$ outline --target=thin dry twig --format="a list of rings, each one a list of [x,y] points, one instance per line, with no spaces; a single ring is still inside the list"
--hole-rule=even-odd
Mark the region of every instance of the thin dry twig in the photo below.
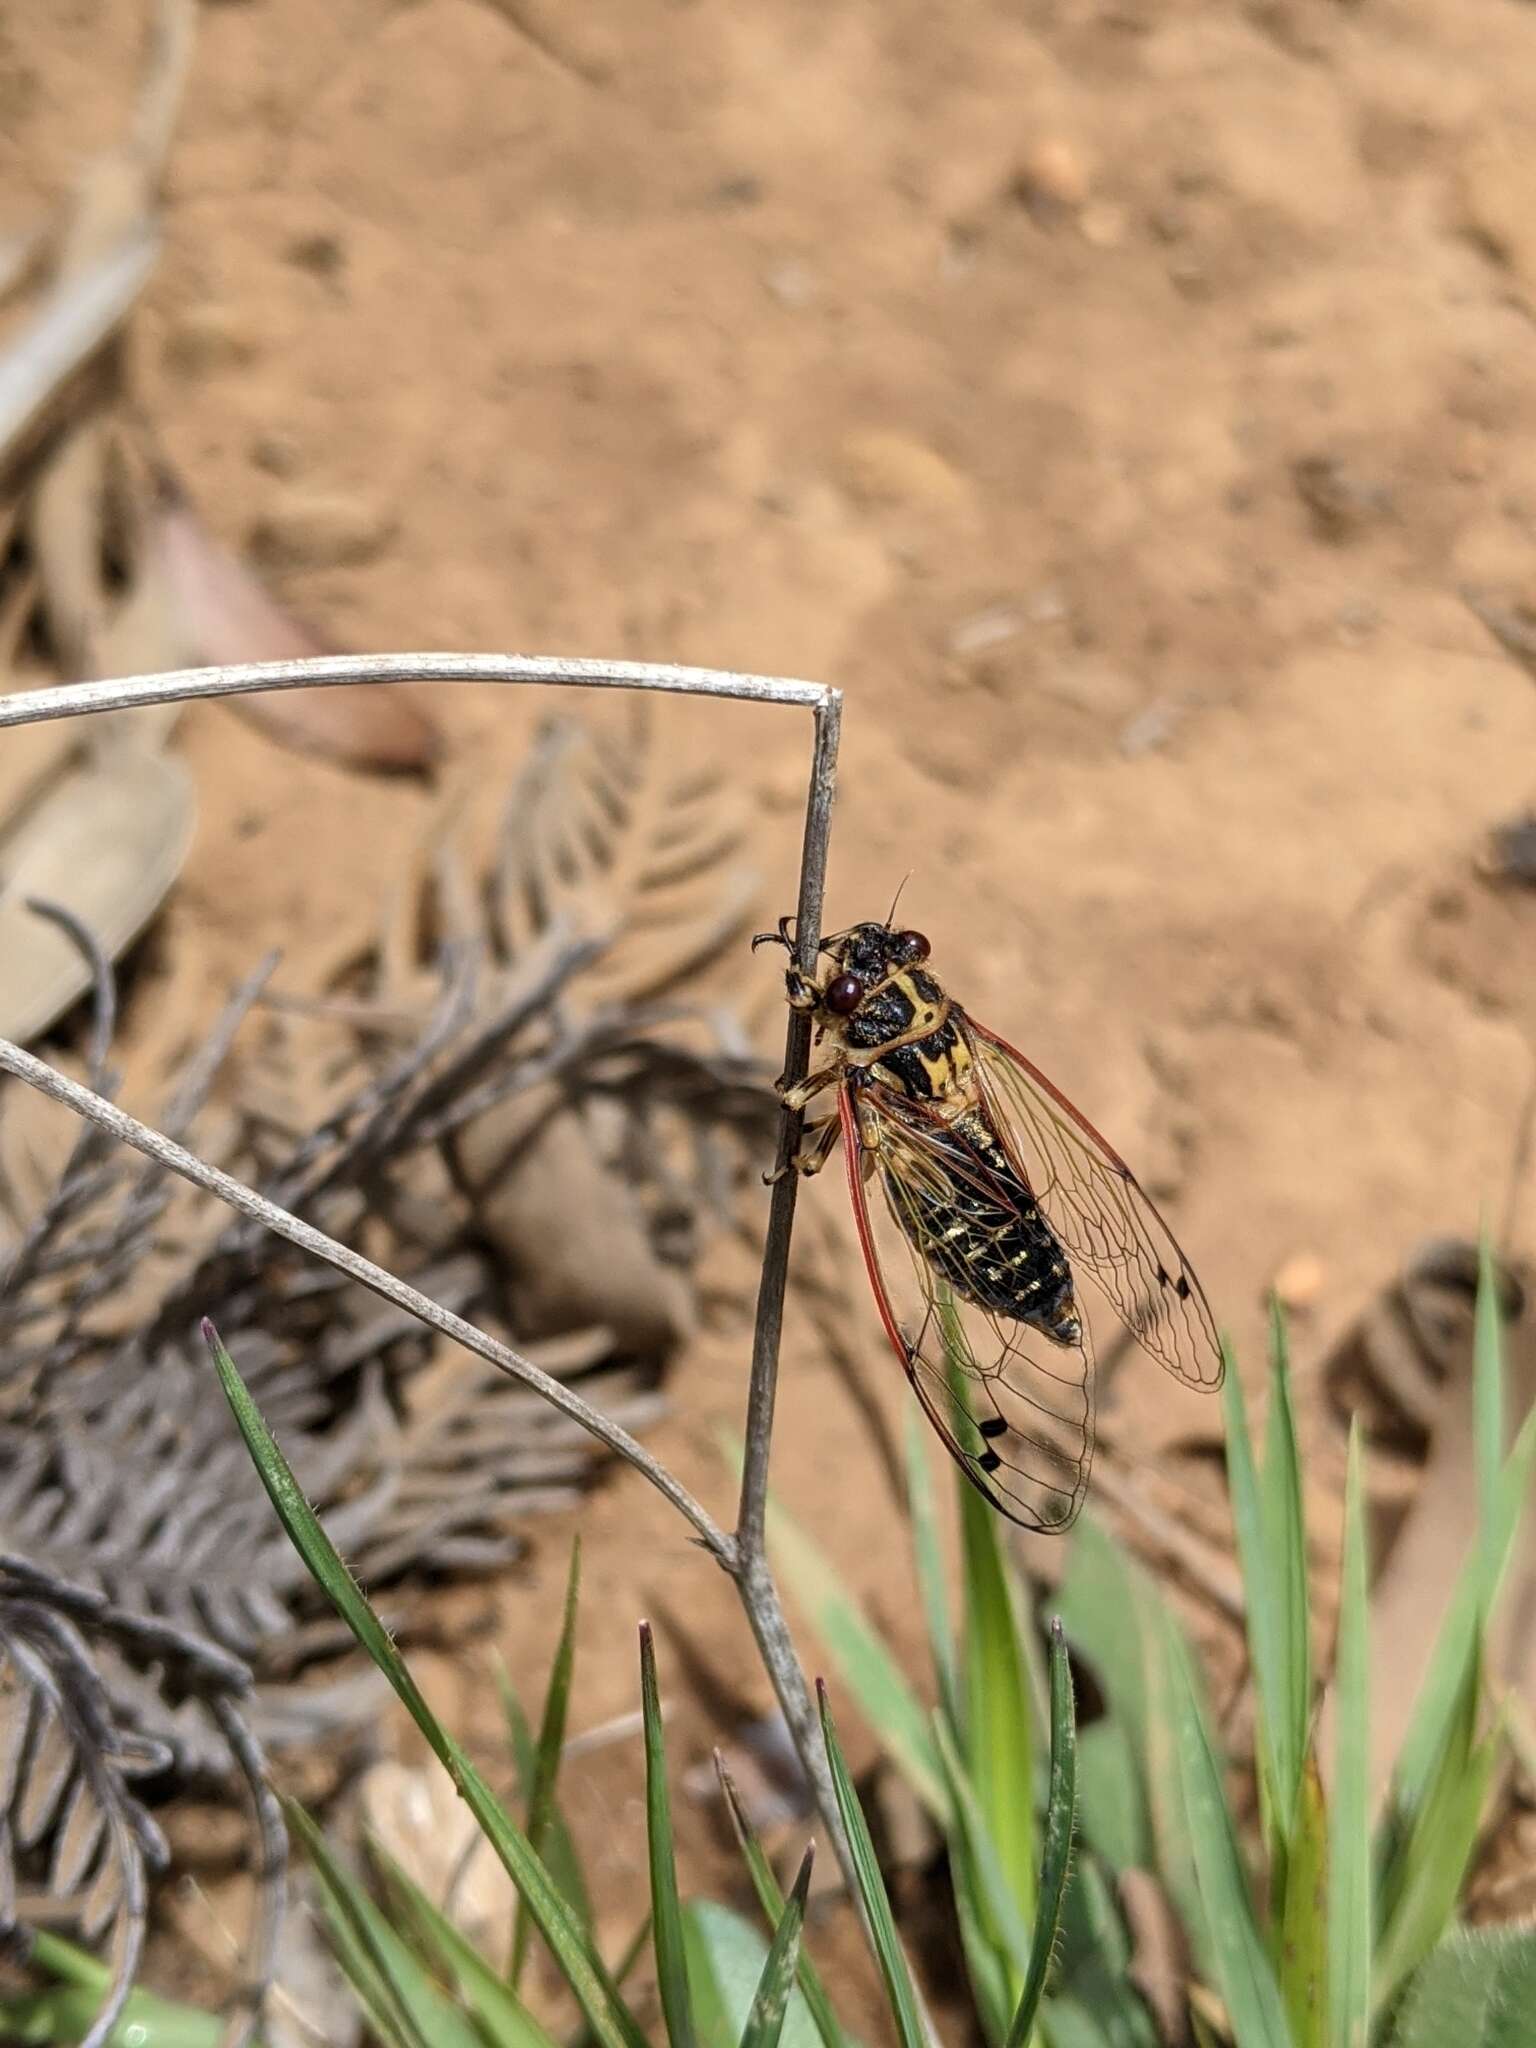
[[[531,1388],[651,1480],[694,1527],[707,1549],[729,1569],[734,1565],[734,1544],[696,1500],[626,1431],[525,1357],[221,1170],[208,1163],[8,1041],[0,1040],[0,1069],[62,1103],[128,1145],[417,1318]]]

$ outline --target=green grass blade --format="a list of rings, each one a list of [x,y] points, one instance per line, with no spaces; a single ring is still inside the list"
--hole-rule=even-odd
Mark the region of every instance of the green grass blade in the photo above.
[[[1300,1798],[1303,1768],[1309,1745],[1312,1710],[1312,1671],[1306,1537],[1300,1454],[1292,1393],[1287,1327],[1278,1299],[1272,1309],[1270,1402],[1260,1483],[1262,1522],[1274,1604],[1279,1655],[1274,1713],[1279,1725],[1275,1744],[1277,1773],[1294,1801]]]
[[[432,1979],[357,1881],[351,1878],[334,1859],[319,1828],[296,1802],[284,1802],[290,1832],[301,1843],[316,1874],[337,1957],[359,1997],[375,2030],[397,2048],[483,2048],[475,2029]]]
[[[0,1997],[0,2040],[10,2048],[60,2048],[86,2039],[110,1986],[112,1971],[72,1943],[44,1928],[30,1934],[30,1967],[51,1972],[56,1981],[36,1990]],[[108,2038],[107,2048],[219,2048],[228,2023],[220,2016],[135,1988]]]
[[[727,1907],[708,1899],[689,1901],[683,1909],[684,1936],[687,1943],[690,1981],[694,1989],[695,2017],[702,2048],[740,2048],[742,2035],[749,2022],[770,1946],[755,1925]],[[801,1997],[795,1991],[790,1997],[783,2021],[781,2048],[818,2048],[815,2031]]]
[[[757,1897],[770,1929],[777,1927],[785,1909],[785,1899],[720,1751],[715,1751],[715,1765],[727,1810]],[[821,1977],[801,1944],[797,1964],[797,1983],[824,2048],[858,2048],[837,2019]]]
[[[1058,1618],[1052,1625],[1050,1668],[1051,1729],[1050,1775],[1037,1909],[1027,1976],[1008,2038],[1008,2048],[1026,2048],[1035,2027],[1060,1925],[1067,1882],[1076,1805],[1076,1733],[1072,1680],[1062,1625]]]
[[[860,1895],[901,2048],[929,2048],[915,1989],[896,1929],[886,1888],[877,1862],[866,1821],[841,1749],[823,1682],[818,1680],[817,1689],[821,1724],[836,1801],[850,1850]]]
[[[664,1734],[652,1632],[647,1622],[640,1627],[641,1684],[646,1766],[646,1799],[653,1945],[657,1970],[658,1987],[670,2048],[695,2048],[696,2038],[677,1877],[667,1778]]]
[[[770,1501],[768,1520],[769,1546],[784,1583],[823,1642],[842,1679],[892,1762],[941,1825],[949,1823],[941,1769],[932,1744],[926,1710],[889,1648],[850,1597],[838,1573],[820,1549],[783,1509]]]
[[[559,1891],[583,1927],[592,1930],[594,1918],[589,1892],[570,1830],[556,1796],[552,1801],[547,1816],[545,1837],[539,1852]],[[532,1805],[537,1775],[538,1747],[504,1666],[498,1658],[493,1666],[525,1811]]]
[[[1389,2001],[1450,1925],[1477,1837],[1499,1753],[1498,1732],[1478,1741],[1477,1726],[1482,1690],[1481,1659],[1475,1656],[1467,1665],[1457,1711],[1436,1776],[1394,1863],[1392,1895],[1386,1909],[1375,1961],[1372,1996],[1378,2011]]]
[[[928,1448],[931,1433],[915,1402],[906,1404],[906,1457],[908,1506],[916,1567],[940,1698],[952,1726],[960,1724],[955,1639],[940,1540],[932,1464]]]
[[[1346,1482],[1342,1578],[1335,1666],[1335,1758],[1330,1832],[1329,1975],[1332,2038],[1339,2048],[1365,2048],[1370,2024],[1373,1927],[1373,1871],[1370,1821],[1369,1582],[1360,1433],[1357,1421],[1351,1425]]]
[[[1199,1896],[1192,1845],[1178,1759],[1176,1697],[1163,1639],[1171,1618],[1155,1584],[1101,1526],[1090,1510],[1076,1525],[1057,1605],[1073,1650],[1091,1665],[1110,1709],[1109,1719],[1079,1732],[1079,1823],[1086,1839],[1108,1856],[1129,1836],[1137,1851],[1125,1863],[1155,1868],[1174,1905],[1189,1942],[1197,1974],[1214,1975]],[[1088,1794],[1096,1791],[1086,1767],[1099,1734],[1107,1725],[1119,1736],[1128,1755],[1114,1767],[1122,1783],[1130,1772],[1136,1798],[1102,1842],[1088,1831],[1095,1818]],[[1084,1889],[1080,1884],[1068,1900],[1069,1918]]]
[[[1288,2026],[1272,1966],[1255,1918],[1249,1883],[1215,1751],[1197,1694],[1188,1652],[1171,1625],[1166,1631],[1166,1648],[1172,1669],[1179,1765],[1204,1918],[1218,1982],[1240,2048],[1290,2048]]]
[[[1017,1995],[1007,1986],[1022,1983],[1027,1970],[1030,1944],[1029,1923],[1021,1913],[1005,1878],[997,1846],[946,1719],[936,1710],[935,1733],[956,1820],[947,1841],[952,1864],[950,1882],[957,1905],[966,1904],[1002,1975],[1006,1995],[1000,2017],[1004,2034]]]
[[[1329,2048],[1336,2038],[1340,2048],[1348,2048],[1348,2036],[1330,2034],[1329,1953],[1328,1817],[1315,1756],[1310,1750],[1305,1758],[1287,1871],[1286,1889],[1277,1961],[1281,1997],[1290,2025],[1293,2048]]]
[[[1474,1463],[1479,1509],[1479,1536],[1485,1584],[1491,1586],[1498,1572],[1497,1541],[1499,1483],[1505,1460],[1505,1410],[1503,1332],[1498,1283],[1491,1247],[1485,1233],[1480,1240],[1473,1350]]]
[[[1004,2048],[1013,2003],[1007,1968],[988,1931],[981,1926],[974,1904],[975,1887],[958,1883],[951,1872],[951,1896],[961,1940],[961,1949],[974,2010],[987,2048]]]
[[[548,1845],[557,1825],[556,1786],[565,1736],[574,1665],[576,1624],[579,1600],[581,1551],[579,1532],[573,1537],[564,1598],[562,1626],[551,1668],[527,1793],[527,1837],[534,1851],[554,1867]],[[520,1984],[526,1961],[531,1924],[525,1902],[519,1893],[516,1903],[508,1975],[514,1990]],[[570,1838],[561,1827],[567,1847]],[[590,1911],[583,1917],[590,1926]]]
[[[1027,1927],[1034,1919],[1037,1863],[1033,1703],[1014,1588],[1002,1554],[1001,1520],[980,1495],[957,1475],[960,1509],[965,1610],[963,1759],[1019,1918]],[[1016,2000],[1023,1982],[1012,1982],[1009,1995]]]
[[[1265,1500],[1255,1460],[1241,1378],[1234,1359],[1227,1355],[1223,1391],[1228,1479],[1234,1526],[1245,1591],[1248,1642],[1257,1697],[1258,1763],[1261,1796],[1271,1851],[1283,1869],[1299,1779],[1300,1750],[1294,1750],[1289,1645],[1288,1569],[1272,1553]],[[1272,1433],[1284,1426],[1272,1422]]]
[[[211,1324],[204,1323],[204,1332],[224,1391],[263,1484],[286,1531],[313,1576],[365,1651],[388,1681],[444,1767],[521,1894],[601,2048],[646,2048],[644,2034],[616,1991],[585,1928],[578,1921],[542,1863],[468,1759],[431,1712],[400,1653],[326,1536]]]
[[[552,2036],[541,2026],[506,1981],[455,1924],[426,1895],[379,1841],[369,1838],[369,1856],[382,1877],[396,1912],[397,1924],[409,1929],[416,1949],[433,1965],[444,1982],[453,1985],[491,2048],[557,2048]]]
[[[814,1859],[814,1845],[807,1844],[791,1893],[774,1933],[740,2043],[740,2048],[778,2048],[795,1981],[803,1925]]]
[[[1040,2028],[1051,2048],[1071,2048],[1083,2038],[1084,2025],[1091,2027],[1091,2048],[1158,2048],[1162,2038],[1149,2009],[1132,1982],[1133,1951],[1121,1904],[1099,1859],[1083,1848],[1074,1859],[1071,1878],[1064,1895],[1054,1977]]]
[[[1157,1609],[1157,1595],[1089,1512],[1076,1524],[1056,1604],[1075,1655],[1089,1666],[1109,1709],[1103,1718],[1078,1732],[1078,1795],[1080,1833],[1115,1867],[1150,1867],[1155,1857],[1147,1780],[1148,1680],[1144,1623]]]

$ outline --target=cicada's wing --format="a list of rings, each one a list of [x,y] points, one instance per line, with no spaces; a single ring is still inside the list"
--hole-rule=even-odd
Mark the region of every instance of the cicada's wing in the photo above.
[[[1028,1059],[967,1016],[960,1024],[971,1046],[988,1116],[1071,1260],[1075,1277],[1091,1282],[1140,1346],[1179,1380],[1203,1391],[1219,1388],[1224,1374],[1223,1354],[1209,1303],[1189,1262],[1155,1205],[1104,1138]]]
[[[884,1328],[932,1425],[971,1483],[1004,1515],[1032,1531],[1062,1531],[1074,1520],[1086,1491],[1093,1446],[1092,1342],[1084,1321],[1075,1342],[1061,1343],[1026,1321],[1007,1317],[964,1296],[963,1264],[941,1243],[944,1216],[960,1199],[976,1242],[1013,1224],[1018,1212],[1005,1184],[954,1131],[878,1083],[861,1087],[856,1105],[847,1086],[838,1091],[849,1185],[858,1234]],[[880,1184],[884,1200],[867,1200],[865,1173]]]

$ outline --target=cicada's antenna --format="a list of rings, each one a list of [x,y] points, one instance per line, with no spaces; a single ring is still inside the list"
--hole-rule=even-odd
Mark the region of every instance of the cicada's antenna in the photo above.
[[[885,922],[887,927],[893,926],[897,907],[907,882],[911,880],[913,871],[909,870],[903,877],[898,886]]]

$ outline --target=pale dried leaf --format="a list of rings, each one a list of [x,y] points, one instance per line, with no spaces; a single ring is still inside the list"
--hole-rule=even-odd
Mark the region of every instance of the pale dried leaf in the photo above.
[[[154,549],[164,568],[185,641],[187,662],[198,665],[313,657],[327,651],[321,642],[279,605],[252,571],[209,532],[179,489],[165,484],[154,514]],[[393,772],[419,771],[430,765],[438,752],[438,734],[413,694],[405,687],[342,686],[333,688],[260,694],[234,700],[235,711],[285,745],[357,768]]]
[[[143,928],[163,900],[185,857],[193,826],[193,790],[186,769],[173,758],[124,748],[72,766],[0,843],[0,1035],[23,1043],[49,1027],[90,985],[90,969],[65,934],[26,908],[31,898],[59,904],[92,933],[108,957],[115,958]]]
[[[492,1954],[511,1922],[515,1894],[503,1867],[444,1771],[385,1760],[369,1768],[359,1787],[360,1816],[368,1838],[386,1852],[483,1953]]]
[[[138,299],[153,270],[158,251],[157,239],[141,227],[87,265],[57,284],[37,314],[17,334],[0,357],[0,464],[8,465],[29,450],[39,430],[82,369],[114,335]]]
[[[612,1331],[619,1349],[649,1355],[670,1350],[690,1332],[694,1319],[691,1291],[683,1274],[657,1260],[632,1189],[603,1167],[577,1107],[553,1085],[489,1109],[457,1133],[454,1157],[461,1183],[472,1198],[479,1231],[502,1252],[519,1328],[538,1338],[599,1323]]]

